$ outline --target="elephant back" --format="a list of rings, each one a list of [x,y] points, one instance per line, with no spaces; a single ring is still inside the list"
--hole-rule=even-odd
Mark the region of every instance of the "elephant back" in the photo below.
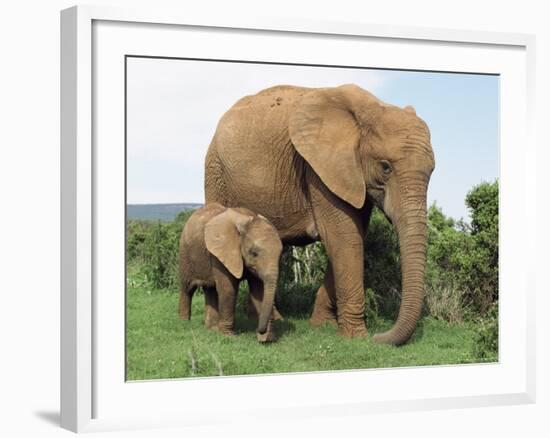
[[[206,157],[205,168],[205,193],[207,202],[219,202],[227,207],[244,207],[263,215],[279,230],[282,239],[288,242],[293,239],[311,238],[302,231],[311,228],[313,220],[304,184],[305,163],[295,149],[290,139],[289,130],[289,119],[301,98],[312,89],[284,85],[266,89],[256,94],[242,98],[229,109],[220,120]]]

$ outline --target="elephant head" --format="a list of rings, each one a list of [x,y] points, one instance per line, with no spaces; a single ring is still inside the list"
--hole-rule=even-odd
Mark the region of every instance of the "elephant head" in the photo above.
[[[266,332],[271,315],[273,307],[279,272],[279,263],[282,250],[282,244],[277,231],[267,219],[248,210],[239,208],[228,208],[227,210],[210,220],[205,227],[205,240],[207,250],[219,260],[235,278],[242,278],[244,267],[263,282],[264,292],[261,308],[259,314],[258,333],[262,335]]]
[[[428,127],[416,114],[412,107],[401,108],[384,103],[370,93],[354,85],[345,85],[340,87],[313,90],[303,96],[290,116],[289,125],[289,134],[296,150],[308,163],[330,191],[360,211],[367,201],[380,208],[395,227],[399,238],[402,275],[402,299],[396,323],[388,332],[375,335],[375,341],[398,345],[407,341],[414,331],[421,312],[424,293],[424,276],[426,260],[427,233],[426,202],[428,183],[435,164]]]

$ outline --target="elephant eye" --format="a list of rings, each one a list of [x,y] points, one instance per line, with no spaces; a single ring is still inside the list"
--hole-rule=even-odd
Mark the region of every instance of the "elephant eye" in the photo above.
[[[258,250],[256,249],[252,249],[250,252],[251,256],[253,257],[257,257],[258,255]]]
[[[382,171],[385,175],[387,175],[391,174],[392,170],[392,166],[391,165],[388,161],[384,160],[381,160],[380,163]]]

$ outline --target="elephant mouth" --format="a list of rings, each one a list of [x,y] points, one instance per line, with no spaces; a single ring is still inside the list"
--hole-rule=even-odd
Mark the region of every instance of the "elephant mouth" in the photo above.
[[[377,207],[383,211],[384,211],[385,190],[384,187],[380,187],[375,186],[371,187],[367,187],[367,198]]]
[[[376,201],[378,201],[383,204],[383,199],[385,195],[385,192],[383,188],[372,188],[374,189],[369,189],[367,193],[369,197]]]

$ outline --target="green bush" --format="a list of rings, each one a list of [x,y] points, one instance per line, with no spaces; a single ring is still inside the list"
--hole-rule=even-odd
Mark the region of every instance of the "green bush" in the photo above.
[[[372,213],[370,222],[365,242],[365,255],[364,262],[365,266],[364,285],[366,292],[366,308],[367,318],[373,319],[375,315],[371,312],[376,312],[379,317],[390,319],[394,319],[398,312],[401,299],[401,274],[399,244],[397,235],[393,227],[386,218],[383,212],[375,208]]]
[[[129,262],[138,262],[142,264],[144,273],[154,288],[160,289],[164,288],[177,289],[179,285],[178,258],[179,241],[182,228],[192,213],[190,209],[179,213],[173,222],[129,220],[127,228],[127,258]]]
[[[456,309],[459,304],[463,312],[461,316],[443,317],[447,320],[460,320],[464,317],[469,318],[486,314],[492,303],[498,300],[498,182],[482,183],[471,190],[466,197],[466,204],[469,208],[472,220],[470,226],[461,221],[457,222],[445,217],[440,208],[434,203],[428,211],[428,247],[426,280],[428,296],[427,302],[433,305],[429,312],[438,318],[436,309],[445,307],[436,302],[438,297],[454,300],[451,306]],[[446,289],[445,294],[440,290]]]
[[[469,192],[466,198],[466,203],[470,210],[472,219],[470,232],[474,243],[475,250],[471,257],[468,268],[470,272],[468,285],[473,295],[473,299],[482,314],[486,312],[493,303],[498,300],[498,250],[499,237],[498,233],[499,219],[499,193],[498,182],[489,183],[483,183],[477,186]]]
[[[131,261],[142,258],[144,248],[143,247],[147,236],[149,232],[149,223],[143,222],[144,221],[129,220],[127,227],[127,237],[126,254],[127,260]]]
[[[463,226],[462,222],[456,222],[452,219],[445,216],[435,203],[428,209],[428,240],[426,274],[426,301],[427,313],[439,319],[451,322],[461,322],[469,312],[471,300],[467,283],[469,274],[468,268],[470,255],[473,250],[473,242],[471,236]]]
[[[491,304],[486,316],[477,320],[475,326],[476,333],[474,339],[473,353],[478,359],[485,361],[496,361],[498,357],[498,301]]]
[[[321,243],[315,243],[302,247],[297,247],[291,246],[285,247],[281,258],[280,271],[276,301],[277,307],[283,315],[302,316],[309,316],[312,310],[317,291],[323,281],[326,267],[327,259],[326,253],[324,247]]]
[[[315,301],[318,285],[294,283],[296,284],[289,284],[283,287],[278,288],[276,299],[276,304],[277,308],[283,316],[308,317],[310,316]]]
[[[156,288],[172,288],[177,286],[178,280],[177,257],[174,257],[178,250],[178,237],[176,233],[172,233],[170,226],[160,222],[153,225],[150,233],[146,236],[143,254],[145,260],[144,271],[148,278]]]
[[[378,326],[380,319],[380,312],[379,305],[380,297],[376,295],[373,289],[367,288],[365,291],[365,320],[368,327]]]

